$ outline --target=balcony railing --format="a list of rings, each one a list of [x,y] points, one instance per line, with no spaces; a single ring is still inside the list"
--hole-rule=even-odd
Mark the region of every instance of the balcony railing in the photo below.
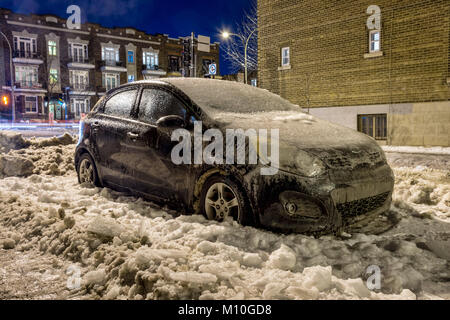
[[[16,88],[29,88],[38,89],[42,88],[42,84],[36,82],[30,81],[16,81],[15,84]]]
[[[108,66],[113,67],[124,67],[124,63],[122,61],[108,60],[103,60],[101,61],[100,62],[100,67]]]
[[[70,85],[73,90],[80,91],[91,91],[91,89],[94,89],[89,84],[75,83]]]
[[[84,57],[83,57],[77,56],[79,57],[70,57],[70,62],[75,63],[92,64],[93,64],[93,61],[88,58]]]
[[[144,64],[143,66],[142,64],[142,70],[152,70],[154,71],[159,70],[159,66],[157,65]]]
[[[41,59],[41,57],[40,53],[36,52],[25,51],[21,50],[16,50],[14,51],[13,52],[13,58],[19,58],[36,59]]]

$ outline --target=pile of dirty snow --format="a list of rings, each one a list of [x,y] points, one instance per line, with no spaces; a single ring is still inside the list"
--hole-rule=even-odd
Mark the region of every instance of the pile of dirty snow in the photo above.
[[[355,234],[349,239],[344,240],[329,236],[318,239],[301,235],[282,235],[239,225],[231,221],[220,223],[208,221],[201,216],[183,216],[177,217],[153,204],[108,189],[86,188],[78,185],[74,174],[61,177],[35,175],[25,178],[11,177],[3,179],[0,188],[0,211],[2,235],[14,231],[11,239],[0,239],[4,246],[20,251],[37,250],[76,264],[83,270],[81,289],[70,292],[72,296],[101,299],[339,299],[413,299],[420,297],[448,296],[438,284],[450,276],[448,262],[418,244],[424,241],[419,236],[403,233],[386,236]],[[370,291],[365,284],[367,279],[366,268],[377,264],[382,270],[381,291]]]
[[[21,176],[25,177],[33,174],[64,175],[68,172],[73,172],[74,169],[73,160],[76,138],[67,133],[58,137],[25,139],[19,134],[6,131],[0,131],[0,148],[5,151],[0,154],[0,177],[17,176]]]
[[[232,220],[221,223],[206,220],[203,216],[184,216],[140,199],[105,188],[78,185],[73,166],[74,144],[59,144],[46,147],[31,142],[27,148],[9,151],[6,156],[21,157],[32,162],[34,168],[31,175],[3,177],[0,181],[0,256],[15,252],[33,257],[35,263],[44,265],[50,255],[56,258],[47,276],[52,277],[52,287],[57,280],[65,284],[69,276],[66,269],[80,268],[81,285],[69,288],[60,285],[61,292],[50,294],[57,297],[96,299],[417,299],[450,299],[450,273],[448,252],[450,236],[448,225],[449,203],[449,172],[426,168],[395,168],[396,186],[392,211],[400,220],[394,228],[380,235],[355,233],[342,238],[327,236],[316,238],[297,234],[283,235],[249,227],[242,227]],[[379,266],[381,273],[381,289],[369,290],[366,283],[370,275],[367,271],[369,266]],[[0,270],[6,270],[7,259],[0,258]],[[9,281],[5,274],[0,279],[0,284]]]

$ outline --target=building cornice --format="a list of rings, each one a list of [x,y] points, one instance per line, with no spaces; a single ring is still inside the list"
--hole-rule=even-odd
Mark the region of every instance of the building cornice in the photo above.
[[[118,36],[113,35],[103,34],[97,33],[96,35],[100,37],[104,37],[109,38],[120,40],[138,42],[150,44],[160,45],[161,43],[157,41],[153,41],[140,39],[131,38]]]
[[[27,23],[14,21],[7,21],[8,24],[21,26],[37,28],[45,29],[50,30],[61,31],[65,32],[83,34],[88,35],[91,33],[87,31],[85,31],[75,30],[63,28],[53,27],[41,25]]]

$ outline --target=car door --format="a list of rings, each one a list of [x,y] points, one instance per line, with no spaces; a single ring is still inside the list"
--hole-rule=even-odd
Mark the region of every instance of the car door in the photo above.
[[[136,131],[136,122],[132,116],[137,95],[138,87],[131,87],[113,93],[105,102],[102,109],[98,114],[92,125],[94,132],[96,144],[96,150],[98,161],[98,168],[102,177],[102,181],[107,185],[127,187],[131,176],[130,169],[128,165],[130,156],[128,152],[129,150],[129,144],[134,137],[133,131]]]
[[[182,101],[172,93],[162,88],[149,86],[142,89],[137,115],[141,130],[140,136],[145,137],[139,145],[140,151],[140,155],[134,165],[135,185],[135,190],[145,193],[154,195],[162,199],[169,200],[176,200],[182,198],[186,198],[186,187],[189,182],[189,165],[176,165],[172,162],[171,155],[172,149],[178,142],[171,142],[172,132],[182,126],[167,126],[163,128],[157,125],[157,121],[162,118],[168,116],[179,116],[188,124],[191,120],[192,116]]]

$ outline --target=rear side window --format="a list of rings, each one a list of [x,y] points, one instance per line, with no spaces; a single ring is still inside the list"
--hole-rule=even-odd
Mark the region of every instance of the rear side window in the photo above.
[[[131,117],[131,111],[133,107],[137,91],[136,89],[134,90],[130,90],[118,93],[108,100],[105,105],[104,112],[105,114],[115,116],[129,118]]]
[[[166,91],[157,89],[144,89],[143,91],[139,109],[139,120],[149,123],[154,124],[161,118],[165,116],[172,115],[177,115],[186,118],[186,110],[183,104],[180,100],[170,93]]]

